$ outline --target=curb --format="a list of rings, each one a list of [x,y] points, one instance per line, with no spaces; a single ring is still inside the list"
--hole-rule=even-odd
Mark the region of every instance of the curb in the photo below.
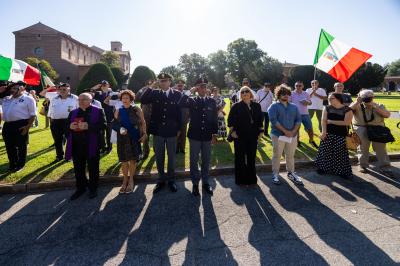
[[[15,184],[0,184],[0,195],[5,194],[33,193],[34,192],[45,192],[58,190],[62,190],[75,187],[75,180],[59,180],[61,181],[37,183]],[[134,180],[138,183],[154,183],[158,177],[156,170],[149,173],[136,175]],[[229,166],[225,167],[210,169],[210,176],[215,176],[230,175],[234,174],[234,167]],[[99,185],[120,184],[122,180],[122,176],[104,176],[99,178]],[[314,167],[314,161],[309,161],[302,160],[294,162],[297,169]],[[189,180],[190,176],[190,172],[187,170],[176,172],[176,180]],[[257,172],[272,172],[272,164],[268,164],[260,164],[256,165]],[[390,160],[400,160],[400,153],[389,154]],[[351,164],[355,165],[358,161],[357,157],[351,157],[350,160]],[[376,155],[370,155],[370,162],[376,161]],[[280,166],[281,169],[285,169],[286,163],[281,161]]]

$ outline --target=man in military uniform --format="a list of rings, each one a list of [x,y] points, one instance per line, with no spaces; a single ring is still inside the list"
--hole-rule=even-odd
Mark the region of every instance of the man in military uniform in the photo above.
[[[144,117],[146,124],[146,132],[149,132],[149,128],[151,116],[151,104],[145,104],[141,103],[141,107]],[[153,80],[149,80],[146,82],[146,86],[141,89],[136,93],[135,98],[137,101],[141,101],[141,98],[143,94],[148,88],[153,89],[151,88],[156,89],[157,87],[157,83]],[[143,159],[145,159],[148,157],[150,150],[149,141],[150,137],[149,135],[143,143]]]
[[[183,107],[181,108],[182,116],[182,125],[180,129],[181,134],[177,137],[177,148],[176,153],[185,153],[186,139],[187,126],[189,122],[189,108]],[[183,94],[185,93],[184,89],[185,85],[185,81],[181,79],[179,79],[176,84],[175,88]]]
[[[10,91],[10,96],[5,97],[2,104],[4,120],[5,121],[2,133],[9,161],[9,171],[16,172],[24,168],[26,161],[28,136],[30,128],[31,128],[36,116],[36,102],[32,97],[25,93],[25,89],[26,83],[21,81],[14,83],[12,83],[5,89]]]
[[[160,89],[147,88],[141,98],[141,104],[152,104],[152,111],[149,128],[149,133],[154,136],[153,141],[154,148],[156,159],[157,168],[159,175],[159,180],[154,190],[154,194],[158,192],[164,187],[167,181],[171,192],[177,192],[177,187],[175,181],[176,149],[177,137],[182,123],[181,110],[178,104],[182,96],[181,92],[171,88],[171,76],[166,73],[160,73],[158,76]],[[168,160],[167,175],[164,170],[165,157],[165,150],[167,150]]]
[[[201,176],[203,189],[208,194],[212,195],[213,193],[212,189],[208,182],[209,174],[211,151],[211,144],[216,143],[216,138],[218,131],[218,112],[216,103],[214,99],[206,95],[207,90],[206,86],[208,82],[204,77],[196,81],[196,87],[191,90],[192,93],[198,92],[198,96],[191,98],[186,95],[183,96],[179,104],[182,107],[190,108],[190,119],[188,135],[190,146],[190,170],[193,186],[192,194],[197,197],[199,194],[199,182]],[[201,173],[198,168],[199,158],[201,154]]]

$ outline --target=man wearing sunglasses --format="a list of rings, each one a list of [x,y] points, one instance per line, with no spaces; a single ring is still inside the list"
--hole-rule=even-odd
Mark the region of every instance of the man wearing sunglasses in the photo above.
[[[160,73],[158,77],[160,89],[147,88],[141,98],[141,104],[152,104],[152,111],[149,128],[149,133],[154,136],[153,141],[154,148],[159,179],[157,184],[153,192],[156,193],[163,189],[167,181],[169,187],[172,192],[177,192],[177,187],[175,182],[176,148],[177,139],[182,123],[182,117],[181,110],[178,104],[179,100],[181,99],[182,93],[177,90],[171,88],[171,80],[172,76],[166,73]],[[167,150],[168,161],[167,174],[165,174],[164,166],[165,160],[165,150]]]
[[[70,85],[67,83],[60,83],[56,90],[57,93],[54,97],[53,94],[46,94],[47,97],[50,97],[50,103],[49,107],[48,116],[50,119],[50,127],[55,146],[56,152],[56,161],[61,161],[64,157],[64,149],[63,147],[66,140],[68,128],[67,121],[68,116],[70,112],[78,107],[78,97],[75,95],[70,93]]]

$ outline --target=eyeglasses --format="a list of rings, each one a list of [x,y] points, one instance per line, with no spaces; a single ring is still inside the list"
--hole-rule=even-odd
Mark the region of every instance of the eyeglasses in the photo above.
[[[295,85],[295,87],[302,87],[302,85]]]
[[[248,90],[245,90],[241,91],[241,94],[250,93],[250,91]]]
[[[159,81],[162,83],[167,82],[169,80],[167,79],[163,79]]]
[[[334,97],[328,97],[328,100],[333,100],[337,98]]]

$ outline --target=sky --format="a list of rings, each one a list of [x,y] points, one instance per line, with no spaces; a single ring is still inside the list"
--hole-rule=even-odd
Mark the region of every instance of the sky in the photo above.
[[[13,32],[27,27],[40,21],[49,26],[70,35],[77,40],[90,46],[95,45],[104,49],[110,49],[110,41],[120,41],[123,45],[123,50],[129,50],[132,58],[131,71],[138,65],[147,65],[157,73],[164,67],[178,64],[180,56],[186,53],[196,53],[205,56],[220,49],[226,50],[229,43],[239,38],[243,38],[256,41],[260,48],[270,56],[284,62],[299,64],[312,64],[321,28],[343,42],[374,55],[369,61],[383,65],[400,58],[400,0],[360,0],[310,1],[281,0],[277,1],[263,0],[118,0],[111,1],[99,0],[71,0],[67,1],[41,0],[0,0],[1,20],[0,34],[1,38],[0,54],[10,57],[15,57]]]

